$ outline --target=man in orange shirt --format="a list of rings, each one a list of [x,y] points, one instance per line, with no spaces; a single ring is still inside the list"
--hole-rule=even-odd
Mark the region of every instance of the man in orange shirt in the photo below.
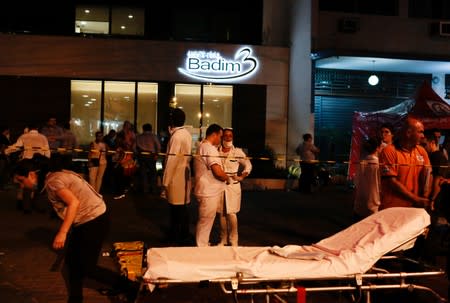
[[[431,168],[429,159],[426,150],[418,144],[424,139],[424,126],[419,120],[412,118],[407,118],[400,132],[399,139],[397,143],[385,147],[380,154],[380,163],[382,180],[381,184],[381,202],[380,209],[392,207],[429,207],[430,201],[428,197],[430,193],[431,185]]]

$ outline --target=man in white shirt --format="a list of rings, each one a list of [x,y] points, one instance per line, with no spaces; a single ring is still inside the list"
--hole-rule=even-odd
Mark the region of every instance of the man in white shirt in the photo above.
[[[198,220],[196,230],[196,242],[198,247],[208,246],[210,233],[214,222],[215,216],[219,206],[223,201],[225,188],[228,178],[227,174],[223,170],[221,158],[218,149],[223,132],[222,127],[216,124],[211,124],[206,131],[206,138],[200,144],[198,148],[196,157],[194,159],[194,166],[195,184],[194,193],[198,201],[199,206],[198,213]]]
[[[21,135],[14,144],[10,145],[5,151],[5,154],[9,155],[10,154],[17,151],[23,150],[21,157],[21,159],[31,159],[35,153],[37,153],[45,156],[50,159],[50,150],[48,141],[47,137],[43,135],[38,132],[37,127],[33,126],[29,126],[30,131]]]
[[[301,161],[300,165],[301,167],[301,173],[299,181],[299,191],[305,193],[311,193],[314,180],[315,170],[315,162],[316,156],[320,151],[318,147],[313,144],[313,138],[311,134],[307,133],[303,135],[303,142],[296,149],[296,154],[300,155]]]
[[[14,152],[22,150],[21,159],[32,159],[35,154],[39,154],[49,158],[51,154],[47,137],[39,133],[36,126],[30,124],[29,128],[29,132],[23,134],[19,137],[15,143],[11,145],[5,150],[5,154],[8,155]],[[22,188],[18,188],[16,196],[17,202],[17,208],[27,214],[31,213],[33,208],[38,208],[34,203],[35,189]]]

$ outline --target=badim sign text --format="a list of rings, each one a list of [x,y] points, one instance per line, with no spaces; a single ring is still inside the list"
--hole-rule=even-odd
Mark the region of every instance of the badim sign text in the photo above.
[[[210,82],[230,82],[242,80],[251,77],[258,69],[259,62],[258,62],[257,58],[252,56],[252,49],[249,47],[243,47],[236,52],[233,58],[224,57],[219,51],[189,50],[186,55],[184,67],[178,67],[179,72],[190,78]]]

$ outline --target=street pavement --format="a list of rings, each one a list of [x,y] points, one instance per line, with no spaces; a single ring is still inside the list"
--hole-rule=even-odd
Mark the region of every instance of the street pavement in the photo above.
[[[0,302],[15,303],[61,303],[66,301],[66,289],[60,271],[62,257],[51,249],[51,242],[60,223],[58,218],[51,218],[45,196],[39,199],[38,204],[43,211],[24,214],[16,209],[14,189],[0,192]],[[242,210],[239,214],[239,244],[245,246],[265,246],[295,244],[310,244],[338,232],[351,224],[352,192],[344,186],[328,185],[309,195],[293,191],[282,191],[272,190],[243,192]],[[113,242],[132,241],[143,241],[147,247],[167,247],[166,237],[168,230],[169,210],[165,201],[156,196],[130,192],[124,199],[114,200],[108,193],[104,196],[112,215],[112,228],[108,239],[103,248],[103,255],[99,257],[99,265],[113,271],[120,271],[112,253]],[[230,295],[224,295],[217,285],[185,285],[171,287],[153,292],[142,291],[137,302],[234,302]],[[435,298],[416,291],[412,294],[404,294],[407,290],[397,290],[393,293],[372,298],[372,302],[391,302],[385,298],[393,297],[392,302],[437,302]],[[86,303],[120,302],[118,297],[108,297],[99,293],[97,289],[105,286],[94,281],[88,281],[84,294]],[[348,293],[335,292],[324,294],[307,294],[307,302],[352,302],[352,296]],[[444,277],[427,279],[424,283],[434,288],[442,297],[447,298],[448,280]],[[197,205],[194,199],[190,206],[190,233],[194,234],[197,215]],[[238,302],[268,302],[264,296],[241,295]],[[215,222],[211,236],[211,244],[217,243],[219,239],[218,222]],[[282,297],[288,302],[296,302],[295,294]],[[271,302],[283,302],[272,298]]]

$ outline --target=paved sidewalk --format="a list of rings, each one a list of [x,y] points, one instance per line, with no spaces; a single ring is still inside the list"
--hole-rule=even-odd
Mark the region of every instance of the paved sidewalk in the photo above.
[[[59,219],[51,219],[48,212],[25,214],[16,210],[14,190],[0,193],[0,260],[0,301],[11,303],[63,303],[66,299],[66,290],[58,265],[58,256],[50,247],[54,235],[60,223]],[[303,195],[297,192],[269,191],[260,191],[244,192],[243,197],[242,209],[239,215],[239,244],[246,246],[255,246],[297,244],[310,244],[335,233],[348,226],[351,220],[352,193],[341,187],[331,186],[310,195]],[[108,195],[104,196],[112,215],[112,228],[108,241],[102,250],[106,253],[111,252],[113,242],[130,241],[144,241],[148,247],[167,246],[165,242],[169,215],[168,208],[165,202],[155,196],[131,193],[123,200],[114,200]],[[139,302],[233,302],[232,296],[224,296],[217,287],[202,288],[182,286],[176,288],[145,295],[140,298]],[[103,285],[91,282],[85,290],[86,303],[104,303],[118,301],[99,294],[96,289]],[[350,297],[346,294],[308,296],[308,302],[350,302]],[[447,297],[447,279],[441,278],[430,281],[443,297]],[[100,264],[111,270],[118,271],[118,267],[112,257],[100,256]],[[196,216],[196,205],[195,200],[190,207],[191,217],[191,231],[194,235]],[[216,223],[211,238],[213,243],[218,241],[218,227]],[[241,302],[251,302],[250,297],[243,296]],[[264,298],[254,298],[256,302],[264,302]],[[44,198],[39,204],[47,206]],[[436,302],[425,299],[419,302]],[[288,300],[295,301],[295,295]]]

